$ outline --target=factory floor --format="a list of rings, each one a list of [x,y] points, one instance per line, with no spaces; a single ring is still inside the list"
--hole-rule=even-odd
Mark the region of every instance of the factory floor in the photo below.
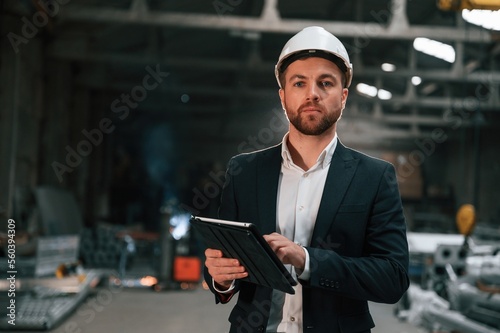
[[[57,333],[147,333],[151,332],[180,333],[193,333],[197,332],[210,333],[219,333],[228,332],[229,326],[227,320],[228,315],[232,307],[233,301],[225,305],[216,305],[211,293],[200,286],[190,290],[167,290],[156,292],[150,289],[139,289],[127,288],[115,289],[101,288],[96,290],[78,309],[75,313],[56,328],[46,332]],[[393,305],[371,303],[370,307],[377,327],[371,331],[375,333],[424,333],[424,331],[407,323],[398,321],[393,314]]]

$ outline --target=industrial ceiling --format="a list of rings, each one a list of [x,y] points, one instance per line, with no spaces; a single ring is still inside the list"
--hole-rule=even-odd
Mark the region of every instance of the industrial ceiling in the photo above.
[[[499,126],[500,41],[498,32],[477,27],[464,21],[459,12],[440,10],[435,0],[357,0],[349,1],[327,0],[308,1],[260,0],[169,1],[153,0],[59,0],[48,34],[45,57],[49,60],[70,62],[75,67],[77,85],[91,90],[96,98],[110,109],[112,100],[141,84],[149,66],[169,74],[158,88],[150,91],[137,108],[138,114],[173,123],[191,133],[185,138],[202,137],[208,142],[222,140],[238,143],[263,126],[262,119],[280,107],[273,70],[282,46],[293,34],[310,25],[323,26],[343,41],[350,55],[354,73],[347,108],[339,128],[342,141],[355,145],[401,145],[429,135],[437,128],[448,130],[473,126]],[[416,37],[426,37],[452,45],[456,51],[456,61],[450,63],[416,51],[413,46]],[[392,99],[369,97],[355,91],[360,82],[391,92]],[[395,64],[395,71],[385,71],[380,68],[383,63]],[[419,86],[411,83],[413,76],[421,77]]]

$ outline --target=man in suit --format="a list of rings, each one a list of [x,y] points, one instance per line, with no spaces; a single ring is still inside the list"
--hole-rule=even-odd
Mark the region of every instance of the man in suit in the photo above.
[[[279,258],[289,269],[298,282],[293,295],[240,280],[249,274],[236,259],[223,257],[222,252],[216,249],[206,249],[205,277],[218,302],[226,303],[238,292],[238,300],[229,317],[231,325],[230,332],[369,332],[374,326],[367,301],[390,303],[396,303],[408,288],[408,250],[405,221],[394,168],[391,164],[368,156],[344,146],[337,137],[336,125],[344,110],[352,77],[352,66],[345,48],[337,38],[321,27],[308,27],[291,38],[284,47],[276,66],[276,76],[280,87],[279,97],[290,124],[281,144],[267,149],[233,157],[229,162],[219,210],[219,218],[255,223]]]

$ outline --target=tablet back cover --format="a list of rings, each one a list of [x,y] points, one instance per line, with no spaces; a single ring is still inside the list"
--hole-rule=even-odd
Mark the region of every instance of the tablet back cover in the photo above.
[[[196,217],[191,219],[192,224],[202,237],[207,247],[221,250],[225,257],[234,258],[239,260],[249,273],[248,277],[241,280],[280,290],[291,294],[295,293],[293,286],[296,282],[289,273],[273,252],[269,253],[270,248],[266,250],[257,237],[262,237],[256,230],[254,225],[248,228],[242,228],[234,226],[205,222]]]

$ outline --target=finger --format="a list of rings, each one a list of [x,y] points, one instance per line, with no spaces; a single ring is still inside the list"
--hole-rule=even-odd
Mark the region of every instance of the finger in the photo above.
[[[212,249],[208,248],[205,251],[205,256],[208,258],[222,258],[223,256],[223,255],[222,251],[216,249]]]
[[[276,250],[276,254],[279,259],[285,264],[291,264],[298,268],[303,269],[305,261],[305,250],[299,245],[292,243],[292,246],[281,247]]]
[[[244,278],[246,278],[248,275],[247,271],[243,273],[233,274],[224,275],[212,276],[213,280],[220,285],[225,286],[227,289],[232,282],[232,281]]]
[[[237,267],[241,265],[237,259],[227,258],[207,258],[205,262],[207,266],[222,267]]]
[[[270,246],[275,252],[279,249],[283,247],[293,246],[291,245],[295,244],[286,238],[280,235],[279,237],[275,237],[271,236],[266,239],[266,240]]]
[[[238,267],[216,267],[209,271],[209,273],[216,282],[222,285],[226,285],[230,281],[247,277],[248,273],[242,265]]]
[[[223,275],[240,274],[246,272],[246,269],[242,266],[234,267],[230,267],[224,266],[226,267],[220,267],[214,266],[208,271],[214,274],[212,275]]]
[[[284,236],[278,233],[274,232],[272,233],[267,235],[263,235],[263,236],[266,241],[270,241],[275,240],[282,238],[286,238]]]

